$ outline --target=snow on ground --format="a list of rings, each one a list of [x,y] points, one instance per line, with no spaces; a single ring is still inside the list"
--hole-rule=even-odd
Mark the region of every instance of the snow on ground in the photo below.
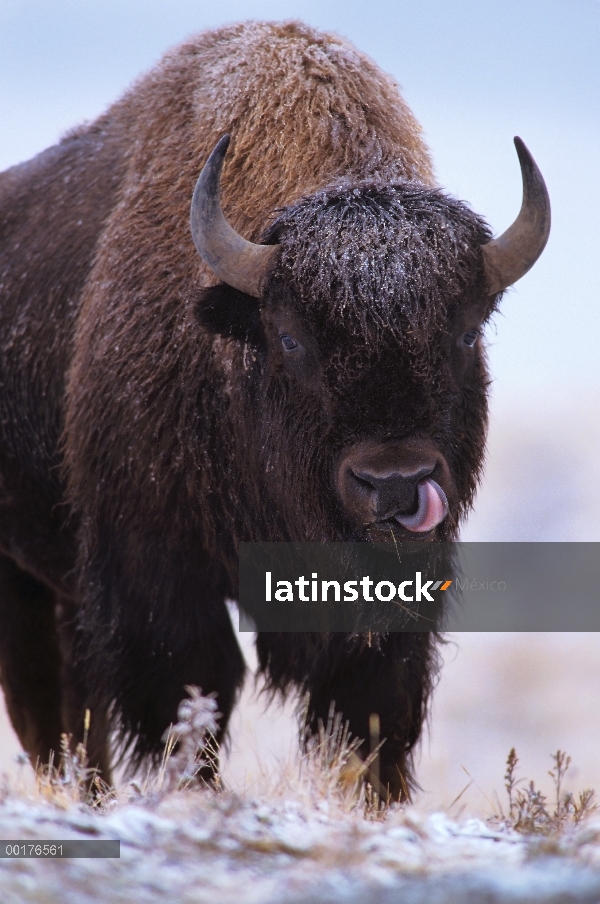
[[[385,821],[366,820],[359,811],[342,813],[325,800],[315,807],[293,799],[260,800],[204,791],[188,791],[116,805],[103,815],[81,804],[64,808],[9,793],[0,805],[0,822],[4,839],[120,838],[121,859],[0,860],[0,899],[6,904],[33,902],[40,904],[81,904],[103,901],[143,904],[156,901],[258,904],[297,902],[341,902],[345,904],[445,902],[537,902],[600,902],[600,821],[592,821],[556,839],[525,838],[510,831],[493,830],[475,818],[459,825],[440,813],[426,816],[408,808],[392,810]]]

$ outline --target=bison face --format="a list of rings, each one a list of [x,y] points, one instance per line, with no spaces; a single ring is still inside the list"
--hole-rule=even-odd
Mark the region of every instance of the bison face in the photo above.
[[[201,314],[204,325],[234,340],[237,381],[232,406],[244,444],[246,480],[262,479],[261,496],[269,505],[259,536],[280,539],[426,539],[454,537],[460,516],[470,504],[483,457],[487,382],[481,332],[495,305],[485,294],[481,246],[490,239],[487,227],[466,206],[424,186],[412,184],[386,185],[367,184],[335,187],[299,202],[281,214],[266,239],[277,243],[278,258],[257,299],[223,285],[204,294]]]
[[[471,503],[482,465],[485,443],[487,378],[482,332],[506,283],[501,268],[516,273],[514,246],[509,261],[501,248],[491,241],[489,228],[465,204],[418,183],[382,184],[370,181],[341,183],[303,199],[281,213],[259,246],[243,241],[222,218],[211,228],[214,241],[207,252],[192,213],[192,228],[199,251],[229,283],[206,292],[202,315],[205,325],[237,341],[235,401],[231,403],[244,444],[245,466],[254,483],[259,471],[264,515],[251,533],[254,539],[451,539]],[[529,267],[534,250],[520,237],[521,271]],[[238,245],[223,265],[232,240]]]
[[[469,210],[423,187],[366,187],[330,192],[305,201],[283,214],[273,230],[281,250],[278,266],[265,288],[261,314],[263,337],[259,398],[275,401],[261,416],[279,425],[279,457],[288,475],[276,474],[277,487],[287,486],[290,498],[293,473],[303,476],[305,504],[318,486],[319,499],[309,499],[313,514],[325,507],[336,536],[356,539],[447,538],[454,536],[459,519],[471,502],[484,452],[487,378],[481,332],[494,307],[482,290],[481,245],[490,237],[484,225]],[[295,448],[284,449],[290,433],[299,454],[310,442],[311,462],[293,461]],[[290,426],[291,418],[307,427],[304,438]],[[317,239],[320,229],[329,239],[321,244]]]

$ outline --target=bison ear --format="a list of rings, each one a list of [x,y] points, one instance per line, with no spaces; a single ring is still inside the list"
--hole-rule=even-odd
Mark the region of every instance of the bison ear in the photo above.
[[[258,299],[240,291],[226,284],[219,285],[203,289],[195,307],[196,315],[201,324],[207,331],[238,340],[254,343],[261,331],[261,323]]]

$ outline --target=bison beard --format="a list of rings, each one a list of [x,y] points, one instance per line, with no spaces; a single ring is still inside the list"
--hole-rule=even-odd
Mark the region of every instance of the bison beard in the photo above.
[[[462,340],[480,331],[499,299],[487,291],[482,251],[491,232],[468,207],[431,187],[431,164],[416,123],[392,81],[350,45],[297,24],[251,24],[205,33],[177,49],[95,123],[68,136],[56,147],[0,177],[0,669],[11,720],[31,758],[46,760],[65,729],[81,739],[85,707],[93,709],[89,756],[109,778],[109,719],[133,765],[161,754],[163,736],[189,683],[217,693],[223,736],[245,669],[224,601],[237,596],[237,551],[240,540],[363,540],[404,531],[393,514],[414,511],[423,468],[448,497],[449,514],[427,537],[454,539],[480,475],[485,441],[487,376],[482,342]],[[296,687],[309,693],[311,723],[326,717],[332,699],[358,737],[367,738],[370,713],[379,713],[383,738],[381,780],[398,799],[412,786],[411,754],[420,734],[438,664],[437,639],[433,634],[383,635],[368,643],[362,636],[264,634],[256,641],[261,669],[274,692]],[[219,282],[195,252],[188,226],[189,203],[199,168],[225,130],[234,134],[222,181],[227,219],[249,238],[280,246],[259,299]],[[378,487],[390,473],[399,488],[388,514]]]

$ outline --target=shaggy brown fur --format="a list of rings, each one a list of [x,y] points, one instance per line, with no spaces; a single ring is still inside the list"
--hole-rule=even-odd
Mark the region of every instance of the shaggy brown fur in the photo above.
[[[103,716],[109,707],[136,759],[156,751],[188,683],[218,693],[225,731],[244,665],[223,601],[237,592],[236,550],[239,539],[352,539],[366,536],[346,519],[332,485],[332,469],[344,448],[369,436],[382,443],[409,435],[426,435],[448,464],[455,496],[440,536],[451,537],[471,500],[483,456],[486,376],[482,349],[456,350],[463,332],[484,322],[493,306],[482,302],[481,248],[490,232],[465,206],[433,190],[431,164],[417,124],[391,80],[350,44],[297,23],[247,24],[202,34],[172,51],[96,122],[71,133],[57,146],[0,178],[0,551],[55,597],[63,660],[62,696],[98,713],[92,756],[107,769]],[[396,797],[409,777],[410,753],[418,738],[435,669],[435,646],[430,635],[386,637],[374,648],[339,636],[262,635],[258,640],[261,665],[275,689],[297,683],[311,692],[312,717],[325,716],[332,698],[350,720],[352,731],[366,738],[369,712],[379,711],[384,736],[382,775]],[[282,243],[282,254],[260,303],[217,282],[195,251],[189,231],[189,205],[198,171],[224,132],[233,134],[223,173],[223,207],[232,225],[248,238]],[[22,665],[30,656],[14,617],[26,621],[33,602],[17,604],[7,584],[0,586],[12,614],[1,623],[10,634],[0,652],[5,691],[33,721],[39,719],[40,695],[23,689]],[[283,363],[275,329],[282,315],[295,325],[312,354],[298,367]],[[31,756],[46,756],[61,727],[81,732],[74,712],[34,735],[15,726]],[[56,631],[36,653],[49,675],[57,675]]]

